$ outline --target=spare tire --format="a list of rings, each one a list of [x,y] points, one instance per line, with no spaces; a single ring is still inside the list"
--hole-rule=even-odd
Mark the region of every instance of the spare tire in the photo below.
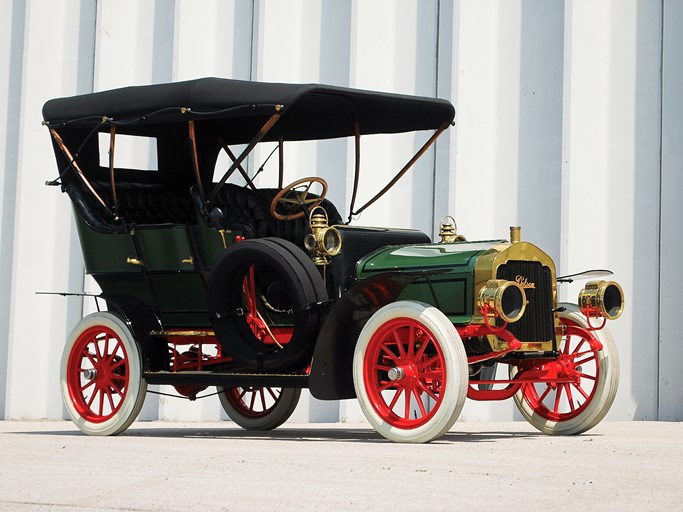
[[[316,267],[301,249],[286,240],[263,238],[243,241],[230,247],[220,259],[209,278],[208,302],[213,328],[225,355],[230,356],[245,367],[259,371],[279,371],[301,369],[309,364],[318,333],[321,317],[317,304],[327,299],[324,283]],[[278,332],[286,332],[280,344],[264,342],[273,333],[276,339]],[[251,287],[251,269],[253,269],[255,297],[249,300],[246,293]],[[268,326],[260,332],[253,324],[255,315]]]
[[[311,281],[311,283],[320,302],[327,300],[328,296],[327,289],[318,269],[313,263],[309,255],[303,250],[288,240],[281,238],[268,238],[268,240],[280,246],[286,250],[300,262],[307,270],[307,274]]]

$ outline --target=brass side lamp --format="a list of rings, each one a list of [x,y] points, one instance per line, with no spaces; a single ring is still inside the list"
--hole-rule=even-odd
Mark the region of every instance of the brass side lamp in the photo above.
[[[304,245],[311,255],[314,264],[320,266],[325,266],[329,264],[329,257],[337,255],[341,251],[342,245],[341,233],[334,227],[330,227],[327,212],[322,206],[317,206],[311,210],[309,217],[309,221],[311,232],[304,237]]]

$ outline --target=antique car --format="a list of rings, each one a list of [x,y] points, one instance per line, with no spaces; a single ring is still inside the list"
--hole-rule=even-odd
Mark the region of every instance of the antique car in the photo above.
[[[622,288],[602,270],[558,278],[553,260],[538,247],[521,239],[520,227],[511,227],[509,240],[467,241],[445,215],[437,241],[419,230],[353,226],[354,217],[381,198],[454,122],[454,109],[449,101],[312,84],[277,84],[207,78],[184,82],[124,88],[47,101],[43,108],[44,123],[51,135],[60,175],[46,184],[61,187],[71,200],[85,267],[102,291],[94,295],[98,311],[81,319],[68,338],[61,363],[61,391],[66,409],[77,426],[88,435],[120,434],[137,418],[150,384],[173,385],[179,396],[193,400],[214,385],[227,415],[245,429],[266,430],[279,426],[293,413],[303,388],[322,401],[356,398],[371,425],[386,439],[404,442],[429,442],[445,434],[459,417],[465,400],[513,400],[525,419],[546,434],[579,434],[603,420],[615,397],[619,376],[618,351],[604,323],[621,315],[624,302]],[[327,181],[315,175],[284,184],[284,147],[292,142],[347,138],[355,148],[354,181],[347,220],[327,197]],[[429,131],[427,141],[388,184],[362,207],[356,208],[362,136]],[[154,169],[140,169],[117,163],[117,141],[125,137],[143,141],[157,153]],[[248,168],[263,170],[266,159],[277,152],[278,187],[260,188]],[[574,304],[558,304],[557,284],[590,277]],[[219,154],[228,167],[214,179]]]

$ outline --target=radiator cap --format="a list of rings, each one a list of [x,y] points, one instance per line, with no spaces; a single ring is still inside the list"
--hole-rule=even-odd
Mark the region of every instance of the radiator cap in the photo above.
[[[519,226],[511,226],[510,229],[510,243],[515,244],[513,243],[517,243],[521,241],[521,227]]]

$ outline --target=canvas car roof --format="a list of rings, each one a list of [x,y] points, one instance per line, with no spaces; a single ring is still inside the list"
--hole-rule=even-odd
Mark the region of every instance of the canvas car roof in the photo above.
[[[277,112],[284,115],[263,140],[313,140],[353,136],[358,121],[361,135],[381,133],[398,133],[442,128],[453,121],[455,113],[451,103],[441,99],[394,94],[315,84],[290,84],[255,82],[215,78],[203,78],[195,80],[144,86],[135,86],[76,96],[50,100],[43,106],[43,118],[49,126],[65,128],[97,128],[106,116],[108,124],[116,124],[120,133],[154,130],[162,133],[165,125],[197,120],[211,120],[227,137],[229,144],[248,142],[264,121]]]

